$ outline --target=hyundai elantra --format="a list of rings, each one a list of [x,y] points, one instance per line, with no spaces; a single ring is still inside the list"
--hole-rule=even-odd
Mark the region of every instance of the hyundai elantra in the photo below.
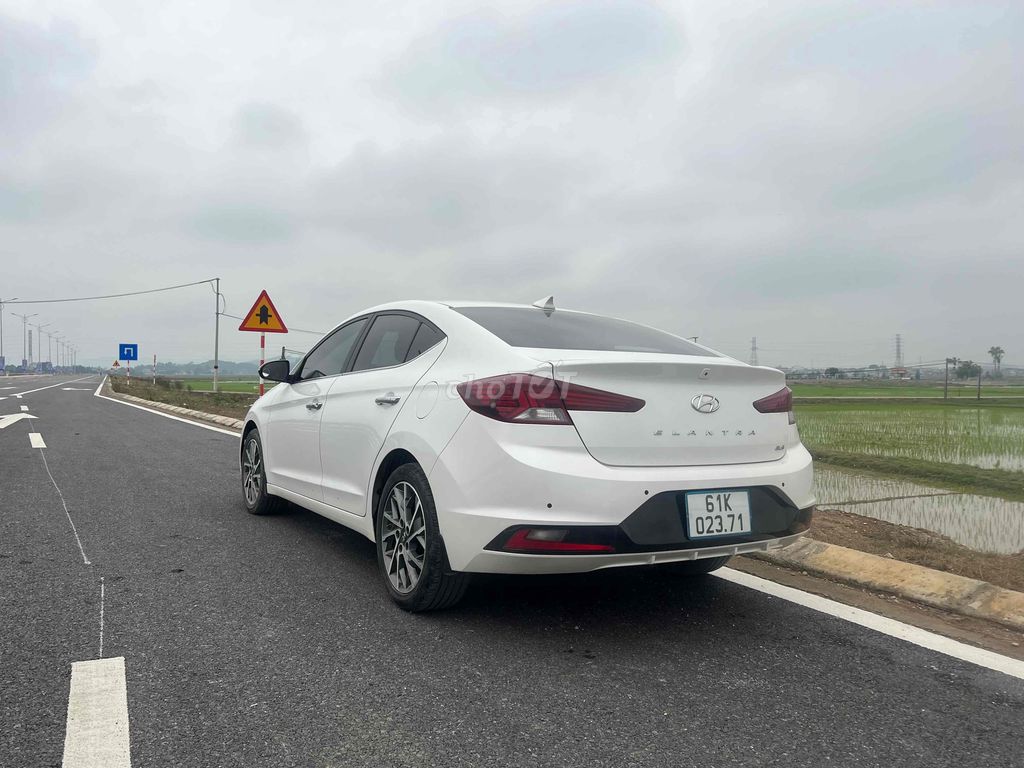
[[[685,575],[710,573],[734,555],[784,546],[808,530],[814,505],[811,456],[801,443],[783,373],[775,369],[748,365],[685,338],[626,320],[559,308],[550,297],[531,305],[466,302],[405,301],[372,308],[345,320],[316,344],[293,369],[286,359],[263,364],[259,376],[278,383],[254,404],[245,419],[240,458],[244,503],[252,514],[269,514],[291,502],[356,530],[375,543],[382,582],[392,598],[407,611],[439,610],[460,600],[473,573],[531,574],[581,572],[624,566],[656,566]]]

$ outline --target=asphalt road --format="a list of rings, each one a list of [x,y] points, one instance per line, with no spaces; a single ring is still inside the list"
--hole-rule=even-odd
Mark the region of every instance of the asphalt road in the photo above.
[[[0,766],[59,766],[62,760],[71,663],[99,657],[100,579],[104,586],[103,657],[125,657],[133,766],[734,766],[1013,766],[1024,761],[1024,682],[714,577],[688,582],[637,570],[565,578],[483,578],[454,611],[413,617],[392,606],[380,583],[370,542],[304,510],[265,519],[245,514],[237,479],[236,438],[95,397],[95,378],[16,397],[0,389],[0,416],[19,413],[24,404],[35,417],[0,429]],[[18,391],[65,381],[51,378],[18,383]],[[31,447],[29,430],[42,434],[46,449]]]

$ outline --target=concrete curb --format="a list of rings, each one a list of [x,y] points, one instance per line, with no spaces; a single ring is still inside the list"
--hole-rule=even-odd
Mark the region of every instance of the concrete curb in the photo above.
[[[1016,630],[1024,631],[1024,593],[998,587],[989,583],[810,539],[804,538],[781,549],[752,555],[762,560],[828,577],[844,583],[893,594],[915,602],[972,617],[993,621]]]
[[[136,403],[151,408],[164,411],[185,417],[214,424],[241,431],[245,425],[243,421],[224,416],[216,415],[150,400],[127,394],[114,392],[107,378],[103,385],[103,394],[110,397]]]

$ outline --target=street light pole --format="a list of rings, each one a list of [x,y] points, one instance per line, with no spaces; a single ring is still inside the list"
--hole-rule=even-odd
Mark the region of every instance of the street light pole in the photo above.
[[[3,348],[3,312],[4,300],[0,298],[0,358],[4,358]],[[4,359],[4,370],[0,372],[1,373],[6,373],[6,360]],[[17,300],[17,296],[7,300],[8,302]]]
[[[51,326],[53,322],[42,324],[36,323],[34,324],[37,330],[36,347],[37,345],[37,354],[39,358],[39,363],[41,363],[41,337],[43,332],[42,329]],[[37,371],[39,367],[37,364]]]
[[[29,319],[38,315],[38,313],[34,313],[29,315],[21,315],[17,313],[13,313],[16,317],[20,317],[23,321],[23,364],[27,371],[28,360],[27,357],[27,327]]]

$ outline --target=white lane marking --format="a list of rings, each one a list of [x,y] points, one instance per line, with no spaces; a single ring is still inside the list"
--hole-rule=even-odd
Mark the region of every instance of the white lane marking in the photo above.
[[[29,407],[21,404],[20,409],[23,412],[27,412],[29,409]]]
[[[90,391],[90,389],[88,388],[63,387],[61,391]]]
[[[52,484],[57,492],[65,512],[76,541],[85,565],[91,565],[90,561],[87,557],[76,527],[68,509],[66,502],[61,491],[53,477],[47,462],[45,451],[41,450],[40,455]]]
[[[125,663],[123,657],[72,663],[72,667],[62,768],[131,768]]]
[[[135,408],[170,419],[194,426],[228,435],[237,438],[240,436],[240,432],[198,422],[183,418],[169,413],[113,398],[100,394],[103,383],[102,381],[100,385],[94,393],[94,396],[122,405]]]
[[[847,621],[936,652],[1024,680],[1024,662],[982,649],[879,615],[729,568],[724,568],[712,574],[719,578]]]
[[[40,433],[34,432],[29,433],[31,447],[41,449],[47,447]]]
[[[104,577],[100,576],[100,608],[99,645],[99,651],[98,655],[101,659],[103,656],[104,626],[104,614],[105,592]]]
[[[62,382],[31,390],[24,391],[14,394],[15,397],[20,399],[23,395],[31,394],[37,392],[77,382],[86,380],[92,378],[92,376],[86,376],[78,379]]]
[[[4,429],[24,419],[38,419],[36,416],[24,413],[19,413],[17,414],[12,414],[0,416],[0,430]]]

